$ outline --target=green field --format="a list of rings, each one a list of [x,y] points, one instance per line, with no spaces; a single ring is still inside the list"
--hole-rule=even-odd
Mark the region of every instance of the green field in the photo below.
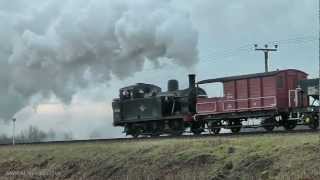
[[[15,147],[0,147],[0,179],[113,179],[144,179],[148,180],[159,179],[213,179],[292,179],[299,179],[303,180],[320,179],[320,134],[292,134],[290,135],[267,135],[251,137],[229,138],[213,137],[215,138],[191,139],[149,140],[142,140],[137,142],[101,143],[66,144],[54,145],[19,145]]]

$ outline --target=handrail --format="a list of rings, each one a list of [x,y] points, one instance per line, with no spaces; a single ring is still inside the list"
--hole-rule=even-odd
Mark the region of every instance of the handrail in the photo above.
[[[197,112],[199,112],[198,109],[198,105],[209,104],[214,104],[214,109],[210,111],[199,111],[202,113],[217,112],[217,103],[221,103],[223,104],[222,109],[223,107],[222,112],[227,112],[231,111],[244,110],[256,109],[267,108],[272,108],[276,106],[277,106],[276,97],[277,96],[263,96],[265,97],[260,97],[252,98],[242,99],[226,100],[222,100],[202,102],[197,103]],[[274,103],[268,106],[251,107],[245,108],[237,108],[229,109],[225,107],[227,102],[239,102],[243,101],[258,100],[262,100],[265,99],[272,99]]]

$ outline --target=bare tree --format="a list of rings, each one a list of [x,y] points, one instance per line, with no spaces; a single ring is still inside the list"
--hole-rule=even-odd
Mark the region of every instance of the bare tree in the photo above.
[[[72,140],[73,139],[73,135],[72,132],[67,132],[63,134],[63,140]]]

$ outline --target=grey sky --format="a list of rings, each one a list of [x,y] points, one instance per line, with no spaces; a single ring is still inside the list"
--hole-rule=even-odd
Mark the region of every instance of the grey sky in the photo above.
[[[92,107],[110,109],[111,99],[117,96],[120,87],[139,82],[155,83],[166,89],[166,81],[171,78],[175,78],[181,81],[181,86],[187,87],[187,74],[191,72],[197,74],[199,79],[211,78],[220,76],[259,72],[263,71],[263,53],[253,51],[253,43],[263,45],[267,42],[279,41],[280,49],[271,55],[271,69],[297,68],[305,71],[313,77],[317,75],[317,33],[318,29],[317,10],[317,0],[275,0],[265,1],[243,0],[195,0],[189,1],[181,0],[163,1],[164,3],[154,4],[147,0],[143,0],[138,2],[148,4],[147,9],[139,12],[139,16],[130,14],[130,17],[146,17],[151,14],[150,8],[158,9],[158,6],[170,8],[167,13],[173,17],[168,19],[166,31],[180,42],[192,42],[194,37],[186,19],[190,18],[193,27],[198,33],[198,42],[199,62],[193,66],[183,67],[180,63],[162,62],[158,63],[144,62],[144,69],[138,68],[133,71],[141,71],[136,73],[129,73],[119,78],[116,73],[119,70],[127,70],[136,65],[143,62],[137,60],[126,66],[114,66],[117,70],[111,69],[111,76],[102,76],[101,78],[111,78],[110,82],[97,79],[96,83],[82,83],[87,79],[77,79],[76,84],[80,88],[72,89],[65,88],[66,83],[60,83],[65,75],[69,77],[69,73],[64,74],[54,86],[57,97],[64,97],[72,93],[74,98],[70,103],[53,114],[47,112],[41,113],[33,111],[29,106],[16,115],[22,122],[20,128],[22,129],[30,124],[36,124],[45,129],[53,128],[59,130],[73,131],[78,138],[83,138],[89,135],[91,131],[98,130],[104,136],[117,136],[121,131],[111,127],[112,117],[110,110],[93,111]],[[30,32],[28,38],[33,38],[32,34],[42,35],[49,31],[51,27],[60,26],[62,38],[71,39],[64,50],[68,51],[84,49],[80,45],[82,39],[90,39],[90,42],[99,42],[101,37],[97,35],[105,19],[100,19],[102,14],[112,12],[116,14],[119,9],[103,9],[103,7],[121,7],[108,4],[114,1],[104,1],[105,6],[85,8],[89,4],[85,1],[68,1],[64,5],[57,1],[23,0],[6,0],[0,2],[0,45],[1,65],[6,64],[13,50],[11,44],[16,42],[16,36],[27,30]],[[16,81],[19,92],[24,92],[28,93],[36,91],[27,85],[33,82],[26,84],[22,74],[18,73],[14,76],[8,76],[10,69],[5,68],[1,70],[0,82]],[[10,93],[0,93],[0,105],[1,109],[12,107],[8,104],[18,104],[22,107],[27,104],[28,100],[21,100],[20,94]],[[77,38],[76,33],[78,25],[73,25],[74,20],[82,16],[89,12],[89,21],[79,21],[83,30],[94,31],[94,34],[81,34]],[[44,42],[38,40],[37,43],[45,43],[47,49],[42,49],[41,53],[56,53],[50,49],[57,47],[45,41],[50,41],[51,36],[45,36]],[[180,43],[175,45],[186,51],[177,57],[189,57],[195,54],[188,51],[188,43]],[[35,101],[41,98],[43,102],[48,102],[47,97],[50,97],[51,101],[58,101],[53,97],[45,96],[43,97],[31,97]],[[41,77],[42,72],[44,78],[48,75],[48,71],[38,71],[32,77]],[[76,76],[84,73],[85,69],[79,68],[71,72]],[[98,73],[109,69],[100,69],[99,64],[94,63],[92,66]],[[157,55],[162,52],[154,48],[150,57]],[[45,90],[52,88],[50,83],[39,87]],[[208,87],[213,95],[219,95],[215,88]],[[125,40],[126,44],[137,43],[130,38]],[[44,62],[41,58],[35,60],[31,58],[30,62]],[[17,60],[25,64],[26,60],[18,56]],[[0,92],[6,92],[5,85],[0,87]],[[150,21],[147,28],[157,26]],[[46,79],[40,78],[38,82],[47,82]],[[63,22],[58,25],[51,25],[58,21]],[[156,63],[160,68],[152,70]],[[172,36],[161,36],[162,40]],[[59,15],[62,11],[66,11],[63,16]],[[182,50],[173,49],[181,54]],[[125,23],[121,27],[127,26],[131,24]],[[107,36],[108,40],[114,36]],[[82,61],[90,61],[89,58]]]

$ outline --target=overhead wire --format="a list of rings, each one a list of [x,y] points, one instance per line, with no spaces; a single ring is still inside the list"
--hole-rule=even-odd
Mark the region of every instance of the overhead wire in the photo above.
[[[206,54],[201,55],[199,58],[201,63],[217,63],[219,60],[226,59],[236,56],[242,53],[253,53],[254,45],[254,43],[248,43],[238,47],[229,49],[221,50],[206,49]],[[304,44],[313,42],[317,42],[318,38],[318,37],[313,35],[310,35],[306,36],[302,36],[291,38],[276,40],[274,40],[266,42],[266,44],[275,44],[279,45],[279,48],[286,47],[290,45],[293,45],[301,47],[303,43]],[[162,65],[161,67],[157,68],[151,68],[153,67],[143,69],[136,73],[153,72],[169,68],[168,65]]]
[[[204,55],[201,56],[201,62],[207,61],[211,61],[219,59],[223,59],[227,58],[232,57],[239,54],[239,53],[246,52],[252,52],[253,46],[255,44],[247,44],[242,46],[241,46],[232,50],[229,50],[217,51],[214,53],[210,53],[210,51]],[[270,43],[276,44],[281,46],[291,44],[300,44],[312,42],[315,42],[319,39],[315,36],[302,36],[304,37],[289,38],[291,39],[276,40],[267,42],[267,44],[272,44]]]
[[[250,43],[251,44],[246,44],[236,48],[228,49],[219,51],[215,51],[211,49],[212,50],[208,49],[206,50],[207,54],[225,54],[234,53],[232,52],[247,50],[249,48],[251,49],[253,46],[253,42],[252,44]],[[314,36],[301,36],[303,37],[298,37],[285,39],[281,40],[276,40],[267,42],[268,44],[271,43],[279,43],[283,44],[288,43],[292,43],[297,42],[303,40],[309,39],[313,39],[316,37]]]

